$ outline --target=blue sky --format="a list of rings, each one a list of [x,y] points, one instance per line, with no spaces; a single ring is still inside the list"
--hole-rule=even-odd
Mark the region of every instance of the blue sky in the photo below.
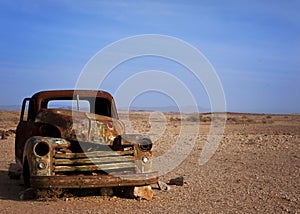
[[[228,111],[275,113],[287,113],[300,112],[300,1],[198,1],[165,1],[161,0],[147,1],[141,1],[51,0],[40,1],[36,0],[20,1],[0,0],[0,21],[1,25],[0,44],[0,69],[1,73],[0,96],[0,105],[20,104],[23,98],[31,95],[37,91],[46,89],[73,88],[82,69],[89,59],[107,45],[126,37],[142,34],[160,34],[175,37],[185,41],[198,49],[206,56],[217,72],[224,88]],[[146,69],[157,69],[170,71],[188,85],[200,106],[208,109],[209,103],[205,90],[188,76],[178,74],[183,68],[171,62],[161,62],[161,59],[148,58],[130,62],[116,69],[114,78],[109,78],[102,88],[113,93],[118,84],[122,82],[121,75],[115,75],[124,72],[128,75]],[[172,104],[170,99],[154,93],[145,94],[145,100],[141,95],[135,100],[134,105],[162,106]]]

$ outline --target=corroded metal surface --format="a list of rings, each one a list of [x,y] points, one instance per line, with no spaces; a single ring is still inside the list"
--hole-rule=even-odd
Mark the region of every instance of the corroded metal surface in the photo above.
[[[61,153],[56,153],[54,156],[55,160],[54,161],[53,171],[56,173],[61,172],[77,172],[94,171],[92,172],[101,171],[110,172],[114,170],[121,171],[130,170],[135,173],[136,164],[134,158],[134,151],[115,151],[109,150],[111,151],[102,151],[79,153],[67,153],[63,154]]]
[[[87,142],[97,142],[103,144],[111,144],[115,137],[124,134],[124,126],[122,122],[116,119],[110,117],[99,115],[83,112],[75,112],[70,110],[44,109],[37,114],[35,121],[37,123],[44,123],[53,125],[59,129],[61,133],[61,137],[67,139],[80,141]]]
[[[87,188],[108,187],[131,186],[140,186],[152,184],[157,183],[158,179],[158,173],[144,173],[142,174],[123,175],[121,174],[112,175],[90,176],[32,176],[31,181],[33,187],[46,188]]]
[[[139,186],[152,184],[157,182],[158,177],[157,173],[152,172],[152,144],[151,140],[141,135],[135,134],[126,134],[124,124],[118,118],[113,99],[107,92],[97,91],[79,91],[65,90],[63,91],[50,91],[37,93],[30,98],[26,98],[23,103],[20,121],[16,133],[16,157],[17,161],[23,168],[23,174],[25,185],[29,185],[40,188],[81,188],[104,187],[127,186]],[[48,109],[47,105],[50,100],[71,100],[79,95],[83,99],[88,100],[92,106],[91,112],[82,112],[63,109]],[[25,103],[29,101],[28,118],[25,119]]]

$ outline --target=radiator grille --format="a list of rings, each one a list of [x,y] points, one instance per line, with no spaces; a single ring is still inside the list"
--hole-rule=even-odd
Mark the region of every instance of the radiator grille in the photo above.
[[[96,173],[107,174],[115,172],[121,173],[119,172],[127,173],[136,171],[136,166],[134,158],[134,153],[133,149],[128,151],[98,151],[79,153],[65,153],[57,151],[54,156],[53,170],[55,174],[91,174]]]

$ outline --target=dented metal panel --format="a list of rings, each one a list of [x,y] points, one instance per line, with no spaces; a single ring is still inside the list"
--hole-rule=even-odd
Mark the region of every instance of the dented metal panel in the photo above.
[[[124,162],[126,163],[117,163],[101,164],[97,163],[96,165],[89,165],[71,166],[56,166],[54,170],[56,172],[69,171],[77,171],[75,172],[82,171],[104,171],[117,170],[121,170],[131,168],[135,168],[135,163],[130,163]]]
[[[33,187],[44,188],[87,188],[108,187],[131,186],[140,186],[152,184],[157,183],[158,179],[158,174],[155,172],[151,173],[136,174],[128,175],[119,174],[113,175],[89,176],[32,176],[31,181]]]
[[[46,109],[42,109],[38,114],[35,120],[36,123],[40,123],[51,124],[59,129],[63,138],[85,142],[95,142],[103,144],[111,144],[116,136],[124,134],[124,126],[122,122],[116,119],[105,116],[92,114],[84,112],[76,112],[68,110]]]
[[[116,164],[124,162],[133,162],[135,161],[131,158],[121,157],[116,156],[114,157],[104,157],[98,158],[100,157],[94,158],[90,158],[72,159],[55,159],[55,165],[56,167],[60,165],[70,165],[89,164],[103,164],[116,163]]]
[[[109,93],[101,91],[83,91],[64,90],[62,91],[47,91],[37,93],[31,97],[29,106],[30,116],[26,122],[22,117],[18,126],[16,136],[16,147],[17,161],[22,164],[24,175],[23,174],[25,185],[41,188],[83,188],[146,185],[157,182],[158,177],[157,173],[152,172],[152,143],[149,139],[137,134],[131,135],[125,134],[125,126],[118,118],[114,102],[112,97]],[[51,100],[59,100],[72,99],[75,97],[80,97],[95,103],[95,106],[91,108],[93,112],[79,112],[70,110],[56,109],[47,109],[47,103]],[[112,109],[101,110],[103,102]],[[24,104],[21,111],[24,112]]]
[[[56,153],[54,157],[57,158],[68,158],[72,159],[77,158],[82,158],[86,157],[90,158],[97,157],[116,156],[131,155],[135,154],[133,150],[123,151],[115,151],[109,150],[111,151],[97,151],[93,152],[77,153]]]
[[[105,171],[107,172],[113,170],[119,170],[130,169],[134,170],[136,166],[134,158],[134,154],[133,151],[117,151],[119,152],[111,151],[101,151],[97,152],[74,153],[58,154],[54,155],[55,158],[54,163],[54,172],[71,171]]]

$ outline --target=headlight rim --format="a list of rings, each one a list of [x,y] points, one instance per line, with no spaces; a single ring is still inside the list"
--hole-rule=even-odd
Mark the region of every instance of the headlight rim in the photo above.
[[[150,138],[147,138],[145,137],[141,139],[138,143],[140,149],[145,152],[150,151],[151,151],[151,150],[153,146],[153,144]]]
[[[49,143],[48,143],[44,141],[40,141],[38,142],[34,145],[33,150],[34,154],[39,157],[43,157],[47,156],[50,152],[50,147]]]

